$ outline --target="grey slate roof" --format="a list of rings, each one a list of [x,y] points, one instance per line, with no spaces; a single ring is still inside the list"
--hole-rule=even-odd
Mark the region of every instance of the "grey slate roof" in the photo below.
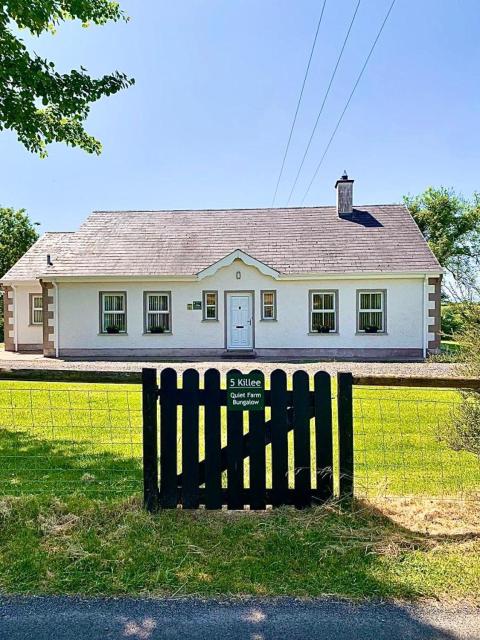
[[[356,206],[353,215],[339,218],[334,207],[271,209],[182,211],[143,211],[93,212],[81,226],[67,241],[56,239],[57,257],[52,256],[54,265],[46,270],[44,257],[37,261],[37,254],[55,253],[47,250],[50,234],[42,238],[7,275],[10,279],[17,274],[71,276],[142,276],[193,275],[221,259],[233,251],[239,249],[283,274],[389,272],[414,271],[441,271],[440,267],[407,209],[402,205]]]
[[[9,271],[5,274],[1,280],[21,281],[34,280],[42,273],[46,271],[46,257],[49,253],[52,261],[56,263],[68,252],[74,238],[75,232],[47,232],[39,238],[36,242]]]

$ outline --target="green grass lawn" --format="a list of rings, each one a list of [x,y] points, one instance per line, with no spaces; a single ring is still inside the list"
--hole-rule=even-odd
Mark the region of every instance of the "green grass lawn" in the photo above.
[[[480,460],[472,453],[452,450],[442,437],[450,425],[452,413],[462,400],[461,392],[445,389],[375,388],[361,388],[355,388],[354,402],[356,493],[361,496],[409,496],[466,497],[480,496]]]
[[[110,385],[20,382],[0,382],[0,492],[5,495],[47,494],[63,496],[75,493],[105,498],[126,497],[141,492],[142,420],[140,387],[129,385]]]
[[[328,595],[352,598],[383,598],[408,599],[431,598],[480,601],[480,541],[478,532],[429,534],[415,532],[358,503],[350,510],[334,505],[299,511],[287,508],[261,513],[248,512],[240,513],[168,510],[152,516],[142,510],[139,500],[108,502],[72,496],[62,499],[38,496],[0,499],[0,593],[115,595],[199,596],[284,595],[311,597]]]
[[[264,513],[245,513],[164,511],[151,517],[141,507],[141,388],[134,386],[0,382],[0,519],[0,593],[40,593],[188,595],[275,595],[407,598],[477,598],[480,593],[480,543],[475,532],[444,532],[440,535],[416,533],[357,500],[352,510],[333,504],[300,512],[286,508]],[[377,389],[356,388],[354,401],[357,492],[358,496],[397,495],[461,496],[480,487],[480,462],[471,454],[452,451],[438,438],[460,394],[443,390]]]
[[[6,495],[51,494],[61,497],[72,494],[89,495],[105,498],[124,498],[141,492],[141,457],[142,453],[141,422],[141,392],[139,387],[130,385],[95,385],[66,383],[0,382],[0,493]],[[459,392],[447,390],[356,387],[354,397],[356,493],[361,497],[419,495],[445,497],[465,497],[480,491],[480,461],[473,454],[451,450],[440,437],[449,422],[452,410],[461,399]],[[203,459],[203,410],[200,414],[200,459]],[[267,447],[267,487],[270,482],[271,447]],[[290,482],[292,486],[294,477],[293,454],[290,450]],[[181,460],[181,419],[179,415],[178,459]],[[315,456],[312,420],[312,461]],[[248,459],[245,470],[245,482],[248,487]],[[223,428],[223,446],[227,443]]]

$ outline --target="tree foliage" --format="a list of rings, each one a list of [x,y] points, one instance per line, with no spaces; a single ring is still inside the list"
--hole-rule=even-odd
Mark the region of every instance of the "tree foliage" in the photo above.
[[[433,252],[448,275],[444,283],[450,297],[455,300],[474,300],[480,295],[480,285],[478,281],[478,275],[480,267],[480,194],[475,192],[470,202],[450,189],[431,187],[416,197],[405,196],[404,200],[406,204]]]
[[[448,302],[441,305],[441,329],[443,334],[449,336],[456,336],[465,326],[466,320],[464,310],[464,305],[461,303],[456,303]]]
[[[83,67],[64,74],[57,72],[54,63],[28,51],[24,43],[17,35],[18,29],[26,29],[36,36],[48,31],[53,32],[62,21],[77,19],[85,26],[92,22],[98,25],[127,18],[116,2],[106,0],[3,0],[0,4],[0,130],[9,129],[16,132],[19,140],[27,149],[43,157],[47,155],[46,146],[53,142],[61,142],[98,155],[101,151],[101,143],[85,131],[84,124],[90,110],[90,104],[104,96],[114,94],[134,83],[125,74],[117,72],[95,79],[89,76]]]
[[[11,208],[0,208],[0,277],[4,275],[30,247],[38,238],[38,234],[33,223],[23,209],[16,211]],[[0,342],[3,342],[3,298],[0,292]]]
[[[20,258],[32,245],[38,238],[37,230],[24,209],[16,210],[12,208],[0,208],[0,277],[4,275]]]

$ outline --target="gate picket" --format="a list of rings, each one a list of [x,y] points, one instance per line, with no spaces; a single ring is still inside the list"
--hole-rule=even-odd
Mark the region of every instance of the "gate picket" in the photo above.
[[[296,371],[293,375],[293,398],[294,420],[294,496],[295,506],[299,508],[306,507],[311,504],[311,468],[310,445],[310,434],[309,387],[309,375],[304,371]]]
[[[210,369],[205,372],[205,389],[206,393],[205,404],[205,505],[207,509],[221,509],[222,505],[222,492],[221,479],[222,475],[221,466],[221,414],[220,391],[220,374],[218,370]]]
[[[244,481],[243,429],[243,412],[239,411],[227,411],[227,503],[228,509],[243,509],[245,504],[243,495]],[[238,370],[231,370],[227,375],[240,373]]]
[[[265,410],[259,410],[249,412],[249,430],[250,436],[249,440],[250,464],[249,470],[250,488],[250,505],[251,509],[261,510],[266,508],[266,444],[265,421]],[[259,376],[262,381],[262,385],[264,388],[264,374],[260,371],[251,371]]]
[[[330,499],[333,495],[333,453],[332,430],[331,382],[330,376],[325,372],[317,372],[314,377],[314,404],[315,426],[316,450],[316,468],[317,494],[320,499]]]
[[[288,435],[287,412],[287,379],[286,374],[283,370],[277,369],[271,373],[271,431],[272,469],[272,506],[279,506],[288,502]]]
[[[182,420],[182,475],[183,479],[182,488],[182,503],[184,508],[189,508],[193,509],[198,508],[199,504],[199,374],[197,370],[189,369],[183,373],[183,388],[185,392],[187,400],[183,405]]]
[[[168,368],[162,370],[160,378],[161,384],[160,389],[162,401],[161,405],[160,452],[160,506],[167,508],[175,508],[177,505],[177,374],[174,369]]]

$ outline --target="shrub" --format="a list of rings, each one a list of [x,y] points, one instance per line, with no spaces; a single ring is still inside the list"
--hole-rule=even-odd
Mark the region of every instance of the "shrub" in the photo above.
[[[441,308],[441,332],[446,336],[453,336],[461,332],[465,324],[465,319],[460,304],[452,303],[444,303]]]
[[[462,402],[452,413],[452,421],[448,428],[446,435],[447,442],[453,449],[468,451],[480,456],[480,391],[464,391],[462,395]],[[480,309],[477,304],[468,320],[467,327],[461,335],[459,340],[461,347],[461,360],[460,371],[462,375],[480,379]]]

